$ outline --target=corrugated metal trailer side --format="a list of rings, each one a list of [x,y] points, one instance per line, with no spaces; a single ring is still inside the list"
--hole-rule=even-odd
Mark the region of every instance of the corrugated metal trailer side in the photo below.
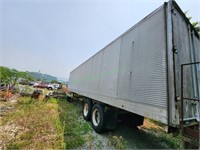
[[[177,4],[173,1],[169,1],[157,9],[142,20],[104,48],[70,73],[69,84],[69,90],[73,92],[109,105],[129,111],[133,113],[160,121],[165,124],[175,127],[179,126],[179,110],[180,104],[179,100],[181,95],[181,76],[180,72],[181,64],[200,61],[199,53],[200,47],[199,35],[193,30],[191,25]],[[188,86],[184,88],[184,93],[191,97],[199,98],[199,80],[198,65],[189,69],[191,72],[185,71],[186,81],[183,83]],[[184,106],[187,111],[185,118],[195,118],[199,120],[199,103],[193,107],[187,103]],[[190,33],[191,30],[193,34]]]
[[[166,41],[165,18],[165,7],[163,5],[130,29],[114,41],[77,68],[70,73],[69,84],[69,88],[71,91],[79,94],[99,101],[134,113],[161,121],[166,124],[168,123],[167,108],[167,78],[166,71],[167,67],[166,60]]]

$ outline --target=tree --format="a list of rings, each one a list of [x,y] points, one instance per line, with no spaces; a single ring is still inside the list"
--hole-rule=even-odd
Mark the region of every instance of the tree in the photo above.
[[[10,76],[8,77],[10,77],[13,84],[16,84],[17,81],[20,77],[20,72],[15,69],[10,69]]]
[[[193,22],[192,24],[195,29],[199,34],[200,36],[200,22]]]
[[[13,84],[15,85],[17,83],[18,79],[22,79],[26,81],[32,81],[35,79],[31,76],[30,76],[28,72],[25,72],[19,71],[15,69],[10,69],[6,67],[0,66],[0,79],[1,83],[4,83],[8,85],[9,84]]]
[[[192,24],[195,29],[198,33],[200,36],[200,22],[196,21],[197,22],[192,22]],[[189,11],[186,11],[185,13],[186,17],[190,20],[188,21],[191,21],[192,17],[187,16],[187,15]]]
[[[35,79],[27,72],[21,72],[23,71],[19,72],[19,77],[24,80],[27,81],[33,81]]]
[[[7,84],[11,83],[11,72],[9,68],[4,67],[0,66],[0,77],[1,83],[3,83]]]
[[[57,83],[59,81],[55,80],[52,80],[51,83]]]

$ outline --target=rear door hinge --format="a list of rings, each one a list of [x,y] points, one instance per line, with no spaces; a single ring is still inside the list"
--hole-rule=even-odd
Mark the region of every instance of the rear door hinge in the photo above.
[[[173,52],[176,54],[178,54],[177,47],[175,46],[173,46]]]
[[[173,15],[177,15],[176,14],[175,8],[172,8],[171,11]]]

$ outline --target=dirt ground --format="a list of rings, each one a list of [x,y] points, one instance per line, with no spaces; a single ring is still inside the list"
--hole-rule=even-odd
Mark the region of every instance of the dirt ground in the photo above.
[[[13,96],[10,100],[6,101],[4,101],[0,100],[0,150],[3,149],[4,145],[2,144],[6,143],[2,140],[9,140],[13,137],[15,136],[16,132],[18,132],[19,129],[15,126],[12,124],[11,124],[4,126],[2,124],[2,119],[3,115],[4,115],[8,112],[13,109],[17,101],[16,100],[16,96]],[[6,137],[1,137],[5,135],[5,133],[8,135],[10,135],[5,138]]]
[[[80,147],[77,149],[181,149],[181,141],[179,137],[178,138],[174,137],[171,135],[164,133],[164,129],[160,126],[152,122],[148,119],[145,119],[144,124],[136,129],[137,128],[132,128],[126,125],[121,122],[119,122],[116,130],[112,131],[108,131],[102,134],[98,134],[96,133],[91,129],[85,136],[86,142]],[[13,98],[8,101],[0,101],[0,136],[1,137],[1,135],[5,135],[5,131],[8,136],[7,140],[13,138],[18,131],[22,130],[17,127],[10,124],[6,126],[2,126],[2,116],[4,115],[15,107],[16,101],[16,97],[14,96]],[[0,150],[3,148],[3,143],[5,143],[0,139]],[[80,120],[83,121],[82,117],[79,113],[80,117]],[[80,104],[74,104],[78,107],[80,107]],[[79,103],[81,102],[77,102],[75,103]],[[87,123],[90,124],[90,122]]]
[[[180,142],[179,138],[176,146],[170,143],[171,142],[170,138],[172,138],[172,135],[168,135],[162,131],[158,131],[160,127],[157,126],[153,124],[153,126],[149,127],[147,127],[149,123],[151,124],[148,119],[145,119],[144,124],[136,129],[137,128],[132,128],[122,123],[118,123],[118,125],[117,129],[111,132],[106,132],[102,134],[98,134],[93,131],[92,130],[90,134],[93,136],[92,140],[88,140],[81,148],[82,149],[129,149],[181,149],[181,140]],[[114,143],[109,144],[112,139],[114,139],[115,137],[115,139]],[[152,127],[153,129],[154,127],[154,132],[150,131]],[[169,137],[164,138],[162,138],[166,136],[165,135]],[[121,144],[124,146],[120,147],[120,145]],[[117,140],[120,139],[121,137],[121,140]],[[162,136],[159,135],[162,134]],[[157,133],[160,132],[162,133]]]

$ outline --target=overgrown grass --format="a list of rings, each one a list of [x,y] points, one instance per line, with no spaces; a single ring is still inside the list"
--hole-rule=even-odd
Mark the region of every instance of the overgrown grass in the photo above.
[[[111,146],[112,146],[116,149],[125,149],[126,147],[126,143],[123,137],[121,136],[115,136],[109,135],[108,145]]]
[[[76,102],[70,103],[65,100],[60,100],[53,98],[51,98],[46,101],[32,99],[28,97],[23,97],[18,99],[18,102],[13,110],[7,113],[3,116],[2,121],[3,126],[8,130],[0,133],[5,133],[5,135],[0,135],[0,143],[2,138],[5,146],[4,149],[73,149],[80,148],[82,144],[86,142],[88,150],[89,149],[95,148],[99,149],[103,149],[105,145],[104,140],[100,140],[92,134],[93,131],[88,123],[88,122],[82,120],[81,113],[81,102]],[[180,145],[181,141],[181,137],[172,137],[172,135],[164,133],[162,126],[164,126],[158,122],[153,121],[149,119],[145,119],[144,125],[140,127],[142,130],[131,131],[133,135],[135,135],[132,139],[128,139],[129,135],[125,136],[120,134],[118,135],[108,135],[107,142],[107,146],[116,149],[122,149],[129,148],[128,143],[135,143],[131,148],[150,149],[168,148],[181,149]],[[123,131],[128,135],[127,131]]]
[[[163,145],[168,147],[169,148],[178,149],[182,149],[182,138],[180,134],[176,135],[178,136],[173,136],[173,134],[168,134],[164,131],[164,127],[165,125],[160,122],[150,119],[145,119],[145,121],[144,126],[140,127],[144,129],[149,133],[147,137],[146,135],[146,140],[151,140],[152,138],[156,140],[153,141],[159,144],[157,145]]]
[[[77,148],[85,142],[83,135],[89,131],[90,127],[88,123],[80,120],[80,115],[76,115],[81,112],[80,108],[71,103],[66,102],[66,100],[59,100],[52,98],[47,101],[47,102],[35,100],[28,97],[18,99],[18,103],[13,111],[4,116],[2,120],[3,121],[3,125],[7,126],[12,123],[17,127],[16,135],[6,142],[6,148],[9,149],[33,149],[31,148],[38,149],[70,149]]]
[[[63,132],[64,138],[65,149],[71,149],[76,148],[83,144],[85,142],[85,138],[84,140],[83,135],[87,133],[91,129],[88,123],[84,121],[84,122],[77,116],[80,116],[81,111],[81,107],[77,107],[76,105],[81,105],[78,103],[69,103],[65,101],[58,101],[60,108],[59,106],[60,119],[63,125],[64,129],[64,134]]]

